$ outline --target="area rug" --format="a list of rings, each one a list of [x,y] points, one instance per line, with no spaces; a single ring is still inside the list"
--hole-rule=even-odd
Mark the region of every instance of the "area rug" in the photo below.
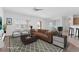
[[[64,50],[60,48],[55,46],[52,44],[50,44],[46,42],[39,39],[35,42],[31,43],[27,45],[24,45],[21,41],[20,37],[14,38],[11,37],[10,40],[10,45],[9,49],[10,47],[10,52],[62,52]]]

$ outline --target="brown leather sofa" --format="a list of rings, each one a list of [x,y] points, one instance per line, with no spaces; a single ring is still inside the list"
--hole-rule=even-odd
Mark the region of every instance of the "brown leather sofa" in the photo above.
[[[39,39],[43,40],[49,43],[52,43],[53,37],[52,38],[53,33],[48,31],[49,30],[39,29],[36,31],[33,30],[32,33],[34,35]]]

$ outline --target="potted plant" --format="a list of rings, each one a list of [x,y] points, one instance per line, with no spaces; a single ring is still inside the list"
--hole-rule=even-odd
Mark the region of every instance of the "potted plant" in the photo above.
[[[3,27],[4,33],[6,33],[7,24],[4,24]]]

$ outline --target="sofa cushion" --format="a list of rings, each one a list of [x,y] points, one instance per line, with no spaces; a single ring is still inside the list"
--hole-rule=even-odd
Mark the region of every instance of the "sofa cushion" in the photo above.
[[[38,28],[38,32],[45,33],[49,30],[39,29]]]
[[[40,36],[47,37],[48,39],[47,35],[43,34],[44,33],[34,32],[34,36],[35,35],[42,37]]]

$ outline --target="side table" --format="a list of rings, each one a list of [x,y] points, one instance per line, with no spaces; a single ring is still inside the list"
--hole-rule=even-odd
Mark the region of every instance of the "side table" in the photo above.
[[[64,49],[67,48],[67,36],[63,35],[53,35],[53,44],[59,47]]]

